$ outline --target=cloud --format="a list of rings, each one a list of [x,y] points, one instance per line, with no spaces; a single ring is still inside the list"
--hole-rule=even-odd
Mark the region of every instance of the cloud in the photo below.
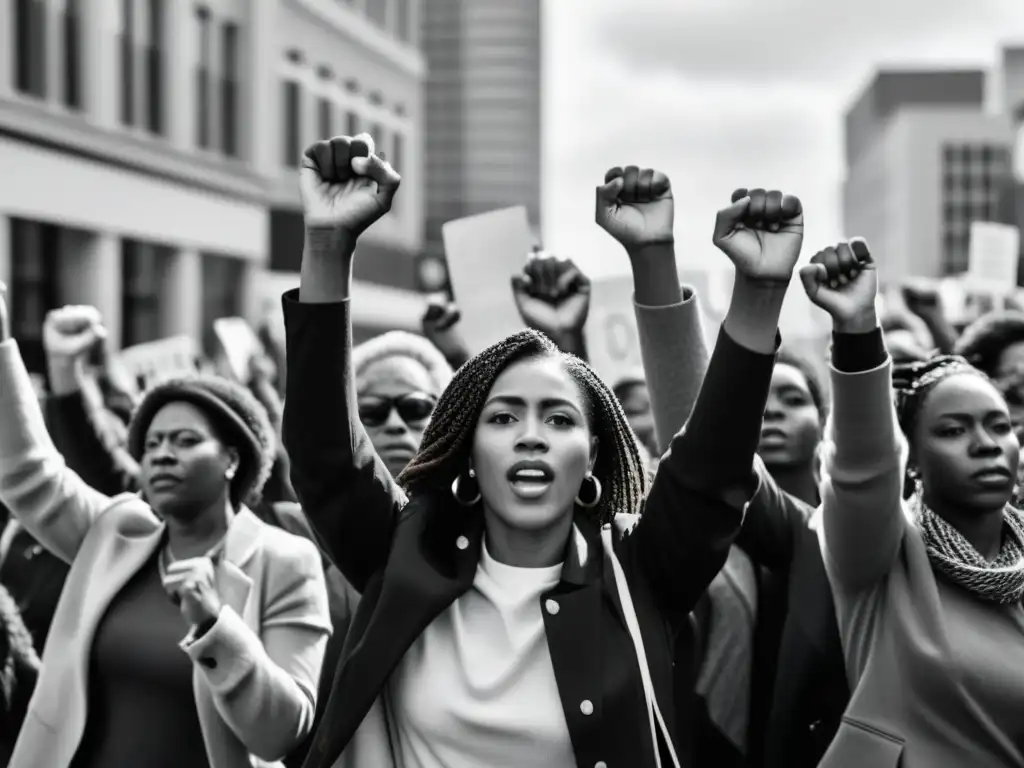
[[[956,0],[866,0],[842,4],[812,0],[775,0],[769,3],[752,0],[689,0],[682,2],[635,0],[628,4],[610,4],[595,19],[594,32],[600,47],[632,68],[646,72],[671,71],[704,79],[735,79],[750,82],[837,82],[864,77],[864,68],[883,60],[893,63],[932,61],[970,63],[986,62],[994,56],[993,31],[1024,35],[1024,19],[1019,0],[987,0],[975,4]]]

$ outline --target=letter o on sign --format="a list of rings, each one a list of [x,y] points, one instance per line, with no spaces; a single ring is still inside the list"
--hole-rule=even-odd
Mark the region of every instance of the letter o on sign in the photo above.
[[[631,325],[619,314],[611,314],[606,317],[605,324],[605,330],[606,342],[610,357],[616,361],[623,361],[629,359],[633,343]]]

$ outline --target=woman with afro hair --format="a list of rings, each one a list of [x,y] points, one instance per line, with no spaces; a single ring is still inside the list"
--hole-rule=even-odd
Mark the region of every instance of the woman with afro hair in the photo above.
[[[535,331],[520,331],[465,362],[440,397],[419,451],[395,483],[373,450],[355,409],[351,356],[350,275],[358,235],[389,210],[401,179],[364,136],[319,142],[306,151],[300,176],[307,232],[299,289],[284,296],[289,377],[284,430],[296,492],[326,551],[363,597],[347,637],[327,709],[306,766],[400,766],[404,768],[610,765],[653,766],[692,764],[674,712],[693,692],[671,689],[675,635],[690,631],[689,612],[723,563],[754,488],[751,468],[777,345],[777,320],[803,235],[799,201],[774,192],[739,193],[717,218],[713,240],[737,265],[733,302],[688,426],[673,440],[648,490],[634,434],[608,386],[586,366]],[[673,200],[665,175],[632,167],[611,169],[597,192],[597,222],[625,246],[634,270],[660,270],[661,304],[681,301],[673,250]]]
[[[111,766],[246,768],[276,764],[304,738],[312,726],[319,675],[330,626],[324,577],[318,552],[311,542],[260,522],[247,506],[257,500],[273,461],[276,440],[266,412],[246,389],[222,378],[197,376],[166,381],[145,392],[128,425],[127,448],[140,468],[140,492],[109,497],[85,484],[65,463],[51,441],[16,342],[11,338],[4,300],[0,303],[0,499],[44,548],[71,566],[50,630],[38,683],[9,765],[96,768]],[[105,334],[94,307],[66,307],[47,318],[47,343],[68,365],[51,369],[51,377],[81,378],[84,354]]]

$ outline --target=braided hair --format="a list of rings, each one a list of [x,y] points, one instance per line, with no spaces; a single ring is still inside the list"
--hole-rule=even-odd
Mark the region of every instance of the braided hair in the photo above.
[[[898,364],[893,367],[892,379],[898,423],[907,439],[911,439],[916,420],[927,394],[937,385],[951,376],[964,373],[976,375],[988,381],[989,377],[962,357],[957,355],[937,355],[925,361]]]
[[[578,385],[584,395],[587,420],[600,446],[593,472],[604,490],[598,505],[586,511],[603,524],[611,521],[617,513],[638,513],[646,494],[647,478],[636,439],[616,398],[601,378],[582,360],[562,352],[544,335],[533,330],[525,330],[510,336],[473,357],[458,370],[440,397],[423,437],[420,450],[397,479],[411,497],[419,493],[445,492],[468,463],[473,434],[488,394],[499,375],[512,364],[529,359],[552,358],[562,361],[567,373]]]

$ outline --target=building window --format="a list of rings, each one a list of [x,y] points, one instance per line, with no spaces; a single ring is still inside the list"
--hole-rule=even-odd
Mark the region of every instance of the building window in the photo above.
[[[199,35],[199,62],[196,73],[197,125],[197,145],[201,148],[205,149],[210,147],[211,142],[210,109],[211,48],[212,44],[210,26],[211,22],[209,9],[203,6],[197,6],[196,13]]]
[[[238,316],[242,314],[242,293],[240,289],[245,277],[245,262],[240,259],[205,252],[202,256],[202,320],[204,332],[208,334],[212,331],[213,324],[218,318]],[[211,348],[208,337],[203,342],[207,349]]]
[[[81,75],[83,63],[81,55],[80,0],[66,0],[66,6],[63,12],[63,23],[62,27],[64,50],[64,104],[70,109],[77,110],[82,108],[81,85]]]
[[[366,5],[367,17],[374,23],[383,28],[387,26],[387,8],[388,4],[386,0],[368,0]]]
[[[46,0],[14,0],[14,27],[15,33],[14,42],[17,47],[16,62],[16,88],[23,94],[40,98],[46,98]]]
[[[122,242],[122,274],[123,286],[122,309],[122,346],[127,347],[156,340],[162,337],[160,316],[161,288],[164,278],[164,247],[125,238]]]
[[[119,44],[121,71],[121,120],[124,125],[130,126],[134,124],[135,69],[134,64],[134,5],[133,0],[121,0],[121,21],[122,25]]]
[[[58,284],[59,268],[59,227],[27,220],[12,218],[10,224],[11,281],[10,286],[10,318],[12,335],[18,341],[24,361],[30,372],[45,373],[45,358],[42,340],[42,330],[47,312],[61,305]]]
[[[411,41],[411,33],[410,10],[409,0],[394,0],[395,18],[394,31],[397,38],[401,41],[407,43]]]
[[[238,123],[237,119],[238,101],[238,85],[239,29],[236,23],[226,22],[223,28],[221,105],[222,111],[222,147],[225,154],[232,157],[238,157]]]
[[[148,103],[147,126],[150,132],[157,135],[163,134],[163,76],[164,6],[163,0],[149,0],[149,28],[148,43],[146,53],[147,91]]]
[[[397,131],[393,134],[392,145],[392,152],[388,159],[393,168],[400,174],[403,172],[405,151],[404,144],[404,138],[402,134]]]
[[[322,141],[333,137],[333,105],[329,98],[323,97],[318,98],[318,121],[319,137]]]
[[[359,133],[359,118],[357,113],[351,110],[346,113],[346,135],[353,137]]]
[[[369,133],[373,139],[377,153],[384,151],[386,156],[387,154],[385,142],[385,135],[382,126],[378,124],[372,124],[369,129]]]
[[[285,166],[292,168],[299,168],[301,149],[301,116],[300,111],[301,105],[299,83],[293,80],[285,80],[283,84],[284,91],[283,102],[284,131],[283,160]]]

